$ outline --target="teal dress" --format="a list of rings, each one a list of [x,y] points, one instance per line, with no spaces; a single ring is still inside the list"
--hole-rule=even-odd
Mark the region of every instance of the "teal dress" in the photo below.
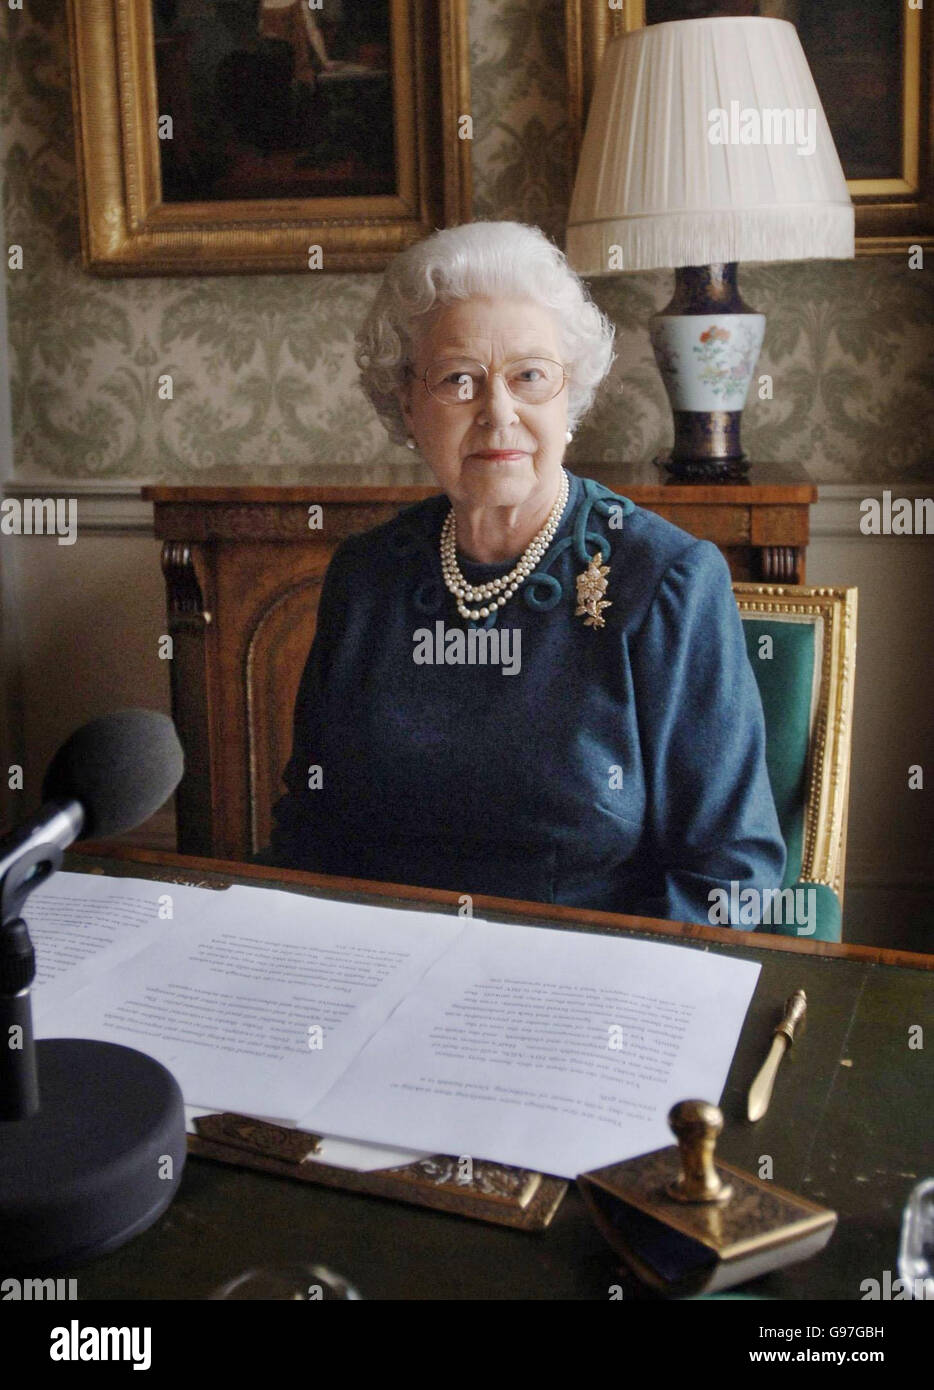
[[[324,578],[315,635],[296,699],[293,752],[283,774],[287,792],[276,804],[268,862],[331,874],[706,923],[713,888],[779,888],[786,860],[765,763],[763,713],[725,563],[719,551],[592,480],[569,474],[569,500],[551,545],[522,589],[484,621],[462,620],[442,580],[438,537],[450,502],[443,494],[417,503],[389,522],[340,543]],[[608,570],[599,627],[578,616],[578,579],[596,553]],[[467,580],[480,584],[512,566],[457,559]]]

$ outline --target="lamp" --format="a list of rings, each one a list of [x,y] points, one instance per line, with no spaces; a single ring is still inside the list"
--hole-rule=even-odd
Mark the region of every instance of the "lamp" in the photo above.
[[[610,42],[598,72],[570,208],[566,245],[567,261],[583,276],[666,267],[677,269],[673,299],[650,323],[651,341],[674,415],[674,446],[669,457],[657,457],[674,477],[691,481],[728,481],[742,476],[750,467],[739,443],[742,412],[764,335],[765,316],[751,311],[737,290],[737,262],[854,257],[854,211],[839,158],[797,31],[789,21],[763,17],[718,17],[660,23],[621,35]]]

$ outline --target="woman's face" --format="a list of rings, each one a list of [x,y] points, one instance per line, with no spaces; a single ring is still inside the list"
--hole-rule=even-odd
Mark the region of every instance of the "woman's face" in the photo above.
[[[518,401],[508,392],[502,376],[488,376],[474,399],[448,404],[430,395],[423,380],[426,369],[440,359],[467,356],[494,372],[518,358],[543,357],[563,362],[552,313],[530,299],[477,297],[438,308],[428,316],[416,340],[415,376],[397,392],[407,427],[444,491],[454,501],[479,506],[516,506],[556,484],[566,446],[567,414],[567,384],[549,401],[534,404]],[[514,457],[495,459],[483,456],[483,451],[516,450]]]

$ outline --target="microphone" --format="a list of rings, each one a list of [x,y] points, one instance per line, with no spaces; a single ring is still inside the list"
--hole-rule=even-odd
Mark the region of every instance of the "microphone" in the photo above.
[[[27,822],[0,840],[0,921],[6,923],[13,917],[28,893],[60,866],[62,854],[74,840],[112,836],[137,827],[158,810],[173,793],[183,775],[184,759],[172,719],[158,712],[128,708],[91,721],[71,735],[53,757],[42,784],[43,805]]]
[[[0,839],[0,1247],[7,1263],[38,1272],[52,1272],[114,1250],[158,1219],[176,1194],[186,1155],[184,1107],[178,1083],[160,1063],[137,1050],[111,1043],[72,1039],[33,1040],[30,989],[36,973],[34,951],[20,913],[28,894],[60,867],[64,852],[74,840],[119,834],[147,820],[173,793],[184,771],[184,756],[171,718],[154,711],[128,708],[92,721],[73,733],[53,757],[42,784],[43,805],[24,824]]]

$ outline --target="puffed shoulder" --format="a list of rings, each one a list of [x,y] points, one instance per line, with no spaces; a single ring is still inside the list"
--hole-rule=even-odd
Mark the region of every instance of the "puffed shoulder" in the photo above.
[[[651,593],[645,595],[641,622],[637,617],[633,625],[634,630],[645,627],[651,621],[654,626],[703,629],[709,637],[715,629],[722,631],[725,623],[739,631],[739,616],[732,590],[731,574],[724,556],[712,542],[705,540],[692,540],[690,544],[681,550],[661,572]]]
[[[404,508],[394,517],[364,531],[353,533],[340,541],[332,554],[327,574],[331,587],[336,589],[347,575],[352,573],[357,583],[366,578],[375,581],[397,573],[401,562],[416,558],[420,562],[437,551],[437,539],[448,504],[447,498],[442,494],[429,497]]]
[[[364,531],[349,536],[339,545],[338,550],[353,549],[359,554],[366,553],[377,555],[382,552],[395,553],[403,546],[406,538],[415,537],[425,540],[436,538],[444,515],[450,505],[447,497],[443,493],[433,495],[401,509],[397,515]]]
[[[627,625],[631,631],[638,629],[653,607],[665,606],[675,613],[702,604],[716,606],[732,599],[730,571],[725,558],[714,543],[700,539],[642,507],[635,506],[622,519],[617,530],[611,528],[605,533],[612,544],[607,595],[619,602],[619,613],[627,615]],[[623,500],[604,489],[607,501]]]

